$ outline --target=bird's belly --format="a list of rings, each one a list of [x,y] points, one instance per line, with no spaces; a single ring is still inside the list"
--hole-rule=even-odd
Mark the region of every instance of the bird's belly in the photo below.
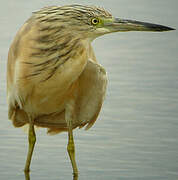
[[[33,95],[30,99],[30,103],[27,104],[27,106],[31,106],[26,109],[31,109],[32,112],[38,116],[45,114],[49,114],[57,112],[62,112],[65,108],[65,103],[67,98],[69,94],[69,90],[71,89],[65,90],[65,92],[61,92],[59,88],[59,90],[57,89],[53,90],[51,89],[47,89],[42,92],[37,93],[39,92],[38,91],[35,93]]]

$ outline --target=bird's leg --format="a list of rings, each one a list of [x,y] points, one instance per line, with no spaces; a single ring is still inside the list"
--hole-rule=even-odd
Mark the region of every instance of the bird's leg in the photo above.
[[[78,172],[77,165],[75,159],[75,147],[73,135],[72,128],[69,127],[68,134],[68,141],[67,150],[72,164],[74,177],[78,176]]]
[[[31,160],[34,148],[36,140],[36,138],[34,126],[34,119],[29,116],[29,125],[28,140],[29,142],[28,153],[27,157],[24,171],[27,172],[31,171],[30,170],[29,168],[30,166]]]
[[[30,180],[30,176],[29,172],[24,172],[25,176],[25,180]]]
[[[78,172],[77,165],[75,159],[75,147],[73,135],[73,129],[72,131],[73,123],[72,124],[73,120],[75,123],[74,111],[75,107],[75,103],[74,99],[69,99],[68,103],[66,107],[65,119],[66,119],[68,130],[68,142],[67,149],[71,162],[73,170],[73,173],[75,180],[78,176]]]

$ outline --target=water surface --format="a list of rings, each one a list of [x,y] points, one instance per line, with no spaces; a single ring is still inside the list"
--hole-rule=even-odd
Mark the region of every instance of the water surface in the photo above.
[[[134,32],[111,34],[100,38],[94,41],[94,47],[98,61],[107,69],[109,81],[107,96],[100,115],[93,128],[88,131],[80,130],[75,130],[76,154],[80,173],[79,180],[86,180],[177,180],[178,178],[178,61],[178,31],[173,32],[155,33]],[[83,1],[32,0],[30,1],[20,0],[16,1],[12,0],[2,1],[0,8],[0,40],[0,118],[0,180],[19,180],[24,179],[23,169],[27,151],[27,136],[21,129],[17,129],[12,126],[11,122],[7,120],[7,115],[6,94],[5,89],[6,83],[6,67],[8,48],[16,32],[23,23],[31,14],[31,12],[48,5],[59,5],[75,3],[82,3]],[[72,171],[66,149],[67,139],[67,134],[65,133],[54,136],[47,136],[44,129],[40,129],[37,133],[37,140],[31,168],[32,169],[31,176],[31,180],[65,180],[72,179]],[[125,0],[109,1],[105,0],[101,1],[98,0],[94,2],[85,1],[85,4],[93,4],[102,6],[111,11],[115,16],[153,22],[172,26],[178,29],[178,14],[177,10],[178,4],[177,0],[165,1],[167,0],[153,0],[145,1],[137,0],[133,1]]]

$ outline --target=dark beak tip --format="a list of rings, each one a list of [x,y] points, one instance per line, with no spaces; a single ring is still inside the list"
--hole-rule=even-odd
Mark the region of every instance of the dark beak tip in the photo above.
[[[174,28],[160,25],[152,25],[154,26],[150,27],[153,31],[161,32],[168,31],[172,31],[177,29]]]
[[[166,30],[164,31],[168,31],[177,30],[175,28],[168,27],[164,29]]]
[[[175,28],[171,28],[171,30],[177,30]]]
[[[154,31],[161,31],[159,32],[167,31],[171,31],[176,29],[171,27],[170,27],[157,24],[151,24],[147,23],[145,24],[149,29],[149,26],[151,30],[152,29]]]

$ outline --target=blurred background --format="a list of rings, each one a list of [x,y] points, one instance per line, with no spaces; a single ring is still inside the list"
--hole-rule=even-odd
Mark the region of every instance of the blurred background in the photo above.
[[[96,39],[93,44],[98,61],[107,69],[109,81],[106,99],[99,117],[94,126],[88,131],[80,130],[76,129],[74,134],[76,146],[76,157],[80,173],[78,180],[177,180],[178,178],[178,31],[157,33],[143,32],[131,32],[110,34]],[[17,31],[26,20],[30,17],[32,12],[44,6],[53,5],[61,5],[75,3],[80,4],[101,6],[110,11],[114,16],[119,17],[167,25],[178,29],[178,0],[136,0],[132,1],[128,0],[97,0],[93,1],[71,0],[33,0],[29,1],[23,0],[9,0],[1,2],[0,11],[0,180],[24,180],[23,170],[26,158],[28,143],[27,136],[22,129],[15,129],[7,117],[6,90],[6,68],[8,49]],[[67,133],[59,134],[55,136],[48,136],[45,129],[40,129],[37,133],[37,141],[31,166],[31,180],[67,180],[72,179],[72,171],[68,155],[66,150],[67,140]]]

